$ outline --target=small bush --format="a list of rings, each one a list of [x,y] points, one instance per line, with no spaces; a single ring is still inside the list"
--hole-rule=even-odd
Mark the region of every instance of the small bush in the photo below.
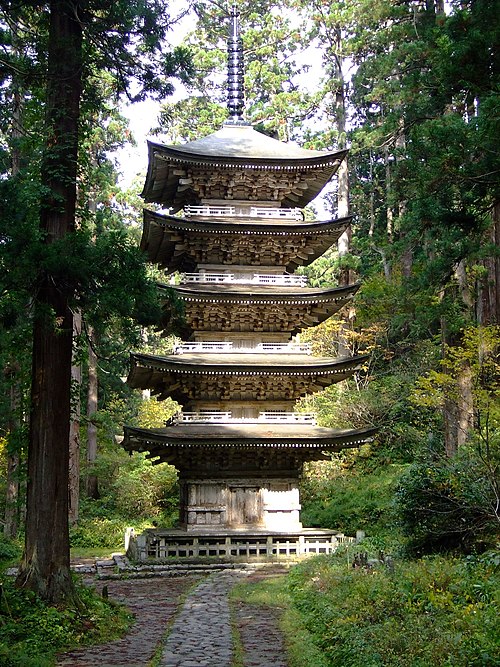
[[[113,549],[123,548],[125,530],[131,523],[123,518],[114,518],[108,519],[95,517],[81,520],[78,525],[70,528],[70,541],[71,547],[97,548],[104,547]]]
[[[18,543],[5,537],[2,535],[0,535],[0,561],[11,561],[20,558],[21,554],[21,548]]]
[[[302,498],[303,509],[302,518],[304,525],[339,530],[351,535],[361,528],[371,535],[392,532],[394,527],[393,502],[393,495],[402,474],[406,468],[401,465],[387,465],[369,474],[351,471],[349,475],[334,469],[331,475],[318,478],[311,475],[304,480]]]
[[[468,552],[475,548],[484,549],[494,545],[498,535],[499,521],[495,486],[484,461],[473,452],[465,450],[451,459],[443,458],[413,465],[402,479],[396,494],[396,508],[403,533],[407,538],[407,550],[415,555],[457,550]]]

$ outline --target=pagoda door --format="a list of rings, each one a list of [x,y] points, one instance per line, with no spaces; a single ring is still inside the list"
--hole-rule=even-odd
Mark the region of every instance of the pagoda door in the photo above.
[[[262,493],[260,487],[250,487],[238,486],[238,487],[228,487],[228,523],[230,527],[253,526],[258,526],[262,525],[263,519],[263,508]]]

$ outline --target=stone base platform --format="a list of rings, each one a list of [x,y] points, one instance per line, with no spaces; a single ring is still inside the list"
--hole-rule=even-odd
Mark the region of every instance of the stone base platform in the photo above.
[[[229,530],[193,531],[149,529],[137,535],[131,527],[125,535],[125,546],[127,557],[134,562],[160,562],[165,561],[200,562],[205,561],[232,562],[282,562],[300,560],[312,555],[333,553],[342,544],[354,543],[355,539],[333,530],[311,529],[306,528],[291,532],[248,530],[241,531]]]

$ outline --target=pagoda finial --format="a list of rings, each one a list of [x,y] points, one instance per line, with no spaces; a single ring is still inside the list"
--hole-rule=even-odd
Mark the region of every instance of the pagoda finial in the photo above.
[[[239,12],[235,3],[231,7],[229,35],[228,42],[228,100],[229,118],[226,122],[229,124],[242,125],[246,124],[243,117],[244,105],[244,76],[243,43],[240,33],[239,18]]]

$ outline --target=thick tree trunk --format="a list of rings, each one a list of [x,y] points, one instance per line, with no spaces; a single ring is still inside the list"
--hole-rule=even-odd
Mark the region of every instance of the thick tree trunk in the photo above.
[[[491,256],[483,261],[484,266],[486,269],[486,279],[482,281],[479,289],[478,308],[477,317],[479,324],[488,325],[500,324],[500,255],[498,251],[500,247],[500,204],[496,204],[493,208],[491,214],[492,220],[492,224],[487,233],[485,240],[486,244],[491,245],[492,251]]]
[[[55,603],[75,597],[69,563],[68,500],[69,440],[73,319],[69,304],[73,290],[66,276],[50,274],[42,270],[38,277],[34,303],[35,308],[34,319],[31,404],[28,458],[27,507],[25,548],[17,580],[18,585],[33,590],[47,601]],[[46,143],[41,179],[45,194],[41,207],[40,225],[48,245],[60,240],[74,230],[76,195],[79,110],[81,87],[82,28],[78,19],[79,3],[51,0],[50,11],[47,99]]]
[[[470,360],[465,358],[459,366],[455,368],[452,378],[453,388],[449,388],[445,397],[443,413],[445,430],[444,434],[445,454],[452,457],[467,441],[474,428],[476,415],[474,402],[473,375]],[[474,309],[474,299],[469,286],[465,259],[456,266],[455,274],[462,302],[472,316]],[[443,317],[441,324],[442,338],[442,355],[444,360],[448,353],[448,346],[459,346],[462,342],[462,334],[453,336],[449,334],[447,324]]]
[[[70,525],[75,525],[78,521],[79,516],[80,462],[80,428],[81,406],[80,395],[82,379],[82,369],[80,364],[73,363],[71,370],[72,386],[72,416],[70,426],[69,453],[69,519]],[[73,335],[76,340],[80,336],[82,327],[82,317],[80,312],[75,312],[73,326],[74,326]]]
[[[94,350],[95,340],[93,330],[89,330],[89,337],[88,385],[87,416],[88,419],[87,436],[87,461],[89,472],[87,479],[87,493],[88,497],[95,499],[99,498],[98,478],[93,469],[94,464],[97,459],[97,428],[95,422],[95,417],[98,407],[98,386],[97,363],[97,357]]]

